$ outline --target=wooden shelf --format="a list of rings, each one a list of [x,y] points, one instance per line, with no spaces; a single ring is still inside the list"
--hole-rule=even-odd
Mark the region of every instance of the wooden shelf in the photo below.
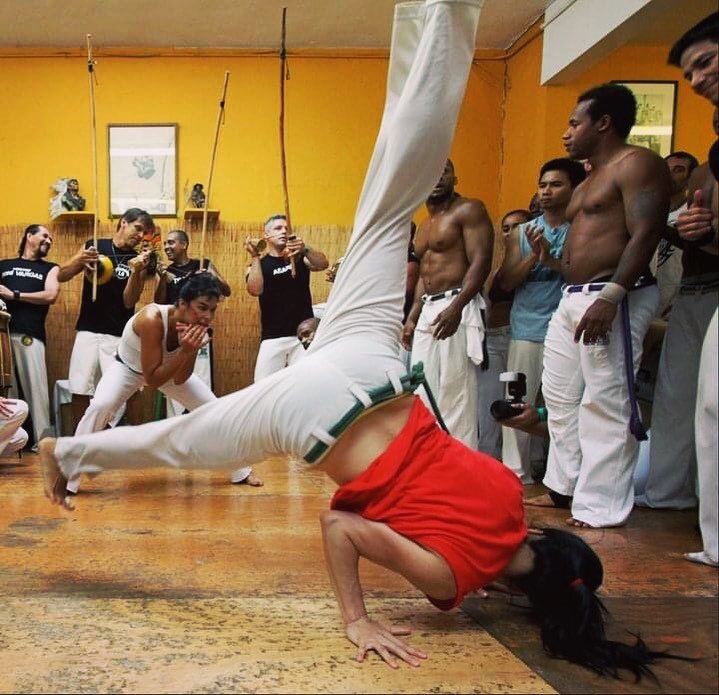
[[[194,222],[201,223],[203,218],[203,208],[187,208],[184,212],[184,220]],[[207,209],[207,216],[208,224],[216,224],[219,219],[220,211],[219,209]]]
[[[93,224],[94,213],[91,211],[65,211],[50,221],[54,223],[57,222],[61,223],[74,222],[86,222],[90,224]]]

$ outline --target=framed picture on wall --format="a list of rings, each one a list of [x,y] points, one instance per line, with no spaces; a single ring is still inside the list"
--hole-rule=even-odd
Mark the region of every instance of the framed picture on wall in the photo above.
[[[119,217],[129,208],[138,207],[157,217],[177,217],[177,123],[160,123],[156,124],[108,124],[109,198],[110,216]]]
[[[628,142],[634,145],[646,147],[664,157],[673,151],[677,90],[677,81],[646,81],[642,82],[624,81],[614,81],[627,87],[633,92],[637,102],[637,110],[636,123],[629,135]]]

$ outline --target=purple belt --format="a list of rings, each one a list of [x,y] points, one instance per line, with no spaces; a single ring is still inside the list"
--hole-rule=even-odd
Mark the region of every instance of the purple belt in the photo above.
[[[635,378],[633,363],[633,352],[628,301],[628,295],[625,296],[619,306],[623,337],[625,369],[631,412],[629,426],[630,431],[638,441],[646,441],[648,437],[642,422],[637,401]],[[581,285],[570,285],[562,288],[568,293],[601,291],[607,282],[600,281]],[[656,278],[650,276],[639,278],[632,290],[656,284]]]

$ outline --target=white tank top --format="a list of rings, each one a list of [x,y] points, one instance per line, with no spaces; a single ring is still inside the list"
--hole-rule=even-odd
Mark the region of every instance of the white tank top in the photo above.
[[[122,363],[134,372],[142,375],[141,350],[141,340],[139,335],[135,331],[133,325],[137,315],[135,315],[125,325],[118,348],[118,355]],[[166,359],[177,351],[179,347],[172,351],[167,351],[167,337],[168,331],[169,311],[173,305],[161,305],[152,303],[146,306],[142,311],[155,309],[159,311],[163,324],[162,347],[162,360],[164,364]]]

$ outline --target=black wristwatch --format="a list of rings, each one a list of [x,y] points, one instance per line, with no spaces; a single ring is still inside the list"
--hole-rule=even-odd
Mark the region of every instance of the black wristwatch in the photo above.
[[[16,290],[13,290],[13,296],[15,301],[20,301],[20,291]]]

